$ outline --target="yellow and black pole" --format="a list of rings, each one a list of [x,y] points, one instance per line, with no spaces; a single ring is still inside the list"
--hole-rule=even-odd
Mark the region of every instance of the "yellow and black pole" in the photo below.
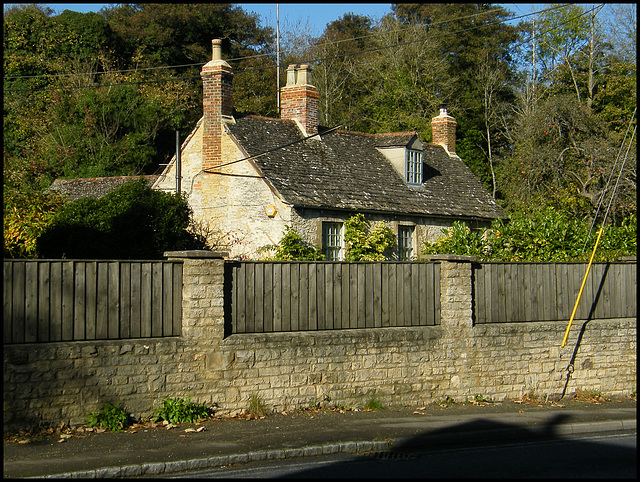
[[[601,236],[603,231],[603,227],[601,227],[598,234],[593,250],[588,266],[579,291],[578,296],[571,315],[565,334],[564,338],[559,348],[563,348],[566,344],[573,321],[587,280],[589,275],[590,271]]]
[[[561,350],[565,347],[570,331],[574,319],[577,311],[578,306],[588,278],[602,234],[603,233],[604,225],[602,225],[599,231],[586,272],[583,278],[581,286],[568,323],[562,343],[561,343],[558,357],[558,361],[555,366],[553,372],[555,374],[558,362],[559,362],[562,356]],[[553,378],[550,382],[550,387],[545,402],[548,403],[548,402],[553,384]]]

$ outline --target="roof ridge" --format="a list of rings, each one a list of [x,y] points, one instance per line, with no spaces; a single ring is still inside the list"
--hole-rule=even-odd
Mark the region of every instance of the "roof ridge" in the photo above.
[[[295,121],[292,119],[284,119],[265,116],[263,116],[252,114],[248,114],[241,117],[247,117],[258,120],[279,121],[286,123],[290,123],[295,124]]]
[[[385,133],[367,133],[359,131],[355,131],[339,129],[334,132],[346,134],[353,134],[371,137],[397,136],[413,135],[417,135],[419,133],[416,131],[397,132]]]
[[[140,177],[149,178],[157,177],[160,175],[154,174],[150,175],[139,175],[117,176],[107,176],[84,178],[70,178],[72,179],[58,178],[53,181],[94,181],[106,179],[125,179],[142,178]]]

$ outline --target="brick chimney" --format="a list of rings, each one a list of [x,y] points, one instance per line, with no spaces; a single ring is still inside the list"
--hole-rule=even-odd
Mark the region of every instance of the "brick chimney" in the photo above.
[[[221,164],[221,140],[223,129],[223,116],[232,117],[232,92],[233,72],[230,65],[222,59],[220,39],[213,39],[212,44],[212,60],[203,66],[201,73],[203,84],[203,169],[211,169]]]
[[[448,114],[445,107],[441,107],[439,115],[431,119],[432,133],[432,144],[443,146],[450,155],[455,155],[456,127],[457,123],[455,119]]]
[[[317,88],[312,85],[311,66],[304,64],[298,67],[294,64],[290,64],[287,70],[287,81],[286,86],[282,88],[280,101],[281,103],[281,119],[296,119],[305,130],[306,135],[318,134],[318,118],[319,96]]]

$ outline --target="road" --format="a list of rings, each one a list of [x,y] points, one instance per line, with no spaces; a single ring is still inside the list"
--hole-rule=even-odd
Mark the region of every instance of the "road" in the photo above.
[[[545,477],[600,478],[636,477],[636,433],[635,431],[579,436],[552,440],[520,443],[496,444],[478,447],[399,453],[377,453],[357,456],[351,455],[340,455],[251,463],[239,466],[168,475],[163,478],[316,478],[397,478],[510,477],[540,478]]]

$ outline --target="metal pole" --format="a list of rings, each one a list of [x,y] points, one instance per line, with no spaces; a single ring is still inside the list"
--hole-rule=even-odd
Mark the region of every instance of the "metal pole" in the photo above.
[[[580,290],[569,321],[565,334],[564,338],[561,344],[561,349],[565,346],[570,330],[573,321],[587,280],[597,249],[603,230],[604,226],[602,226],[599,231],[589,263],[584,277],[582,283]]]
[[[180,136],[179,131],[176,131],[176,163],[175,167],[176,183],[176,194],[180,195],[181,191],[181,151]]]
[[[276,4],[277,19],[276,30],[276,53],[277,75],[277,111],[278,117],[280,114],[280,57],[279,34],[279,4]]]

